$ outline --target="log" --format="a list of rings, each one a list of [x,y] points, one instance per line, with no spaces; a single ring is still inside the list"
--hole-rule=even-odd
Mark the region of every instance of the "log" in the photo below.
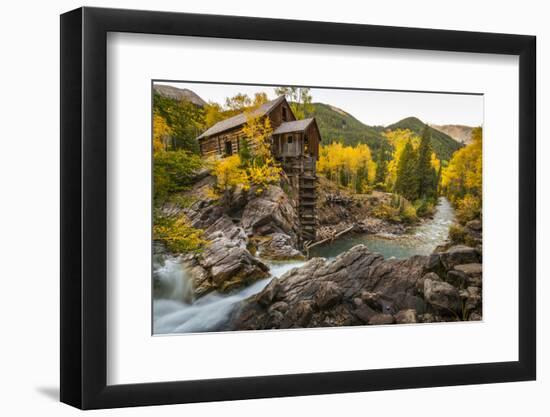
[[[309,245],[308,244],[305,248],[307,252],[307,256],[309,257],[309,250],[314,247],[321,245],[329,241],[332,241],[351,231],[355,228],[355,225],[350,226],[350,227],[343,230],[329,237],[313,243]]]

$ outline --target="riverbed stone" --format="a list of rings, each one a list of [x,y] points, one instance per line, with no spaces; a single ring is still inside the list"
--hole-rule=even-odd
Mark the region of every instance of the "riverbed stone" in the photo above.
[[[259,255],[262,259],[277,260],[283,261],[284,260],[302,260],[306,258],[304,256],[300,251],[295,248],[296,243],[289,235],[282,233],[274,233],[258,240],[258,251]]]
[[[287,312],[281,325],[282,328],[303,327],[307,327],[313,315],[314,309],[314,302],[310,300],[301,300],[291,306]]]
[[[314,297],[316,303],[318,307],[322,309],[329,308],[338,303],[342,297],[342,292],[338,285],[335,282],[329,281],[327,282],[322,282],[318,287]]]
[[[472,263],[478,263],[479,259],[478,253],[475,249],[468,246],[462,245],[456,245],[451,247],[446,251],[439,254],[441,260],[446,270],[452,269],[457,265]]]
[[[267,306],[271,304],[275,298],[280,287],[279,279],[273,278],[265,288],[258,294],[256,299],[259,304],[263,306]]]
[[[395,320],[397,324],[404,324],[417,323],[417,314],[415,309],[405,309],[407,310],[402,310],[396,313],[395,316]]]
[[[416,292],[422,295],[424,294],[424,282],[427,280],[436,281],[440,281],[442,280],[440,276],[434,272],[430,272],[422,276],[422,278],[418,280],[415,286]]]
[[[482,283],[482,264],[478,263],[471,263],[467,264],[463,264],[454,266],[454,269],[464,274],[469,285],[472,286],[476,286],[480,287]]]
[[[480,232],[482,229],[482,224],[481,220],[477,219],[475,219],[466,223],[466,227],[474,231]]]
[[[482,295],[480,287],[471,286],[467,288],[468,297],[465,299],[464,308],[467,311],[479,310],[481,308],[482,300]]]
[[[367,305],[366,304],[362,304],[353,311],[356,316],[360,321],[362,323],[368,324],[368,323],[371,318],[379,313]]]
[[[470,314],[468,318],[469,321],[481,321],[482,319],[482,315],[480,313],[474,312]]]
[[[269,276],[269,267],[250,253],[246,247],[246,238],[241,228],[234,225],[230,227],[225,220],[219,219],[220,230],[211,231],[208,236],[211,240],[202,253],[194,258],[192,263],[188,262],[189,268],[193,281],[197,283],[198,295],[202,295],[209,291],[215,289],[225,293]]]
[[[424,281],[424,296],[427,302],[437,311],[441,314],[457,314],[461,311],[462,305],[460,295],[458,289],[446,282],[438,281],[428,279]]]
[[[447,274],[446,281],[455,287],[460,289],[461,288],[465,288],[468,282],[468,276],[464,273],[460,271],[456,270],[451,270],[447,272]]]
[[[370,318],[368,324],[371,325],[386,325],[393,324],[395,323],[395,319],[393,315],[389,314],[376,314]]]

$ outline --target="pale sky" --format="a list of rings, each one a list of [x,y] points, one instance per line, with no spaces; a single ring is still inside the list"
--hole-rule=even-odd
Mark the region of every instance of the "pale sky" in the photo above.
[[[461,124],[471,126],[481,126],[483,122],[483,95],[402,92],[360,90],[315,88],[311,88],[312,101],[333,105],[347,112],[365,124],[386,126],[409,116],[414,116],[426,123],[435,124]],[[258,92],[266,92],[270,100],[276,98],[273,86],[254,86],[230,84],[214,84],[181,82],[158,82],[158,84],[165,84],[180,88],[186,88],[193,91],[206,101],[213,101],[223,105],[226,97],[230,97],[240,93],[247,94],[252,97]]]

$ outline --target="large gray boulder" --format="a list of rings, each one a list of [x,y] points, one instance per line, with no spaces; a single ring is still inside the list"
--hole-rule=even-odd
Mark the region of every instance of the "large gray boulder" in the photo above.
[[[259,195],[249,201],[244,209],[242,216],[241,225],[248,235],[259,235],[263,236],[275,233],[282,233],[295,238],[298,228],[298,220],[297,213],[288,195],[279,187],[271,185]]]
[[[390,314],[377,314],[372,317],[371,318],[368,323],[370,325],[383,325],[394,324],[395,322],[395,318]]]
[[[250,254],[250,252],[237,240],[230,239],[225,236],[219,236],[210,242],[210,243],[200,256],[199,261],[200,265],[207,271],[209,271],[209,277],[211,282],[215,288],[223,292],[230,291],[238,287],[250,284],[255,281],[269,276],[269,270],[268,266]]]
[[[442,263],[447,270],[453,269],[454,266],[462,264],[474,263],[478,263],[480,260],[478,253],[475,249],[468,246],[462,245],[456,245],[451,247],[446,251],[439,254]]]
[[[482,264],[478,263],[468,263],[470,264],[455,265],[453,269],[463,274],[464,274],[466,280],[469,286],[476,286],[481,287],[482,283]]]
[[[457,315],[461,312],[462,304],[460,294],[457,288],[446,282],[438,281],[428,279],[424,281],[424,296],[426,301],[437,311],[442,314],[452,314]]]
[[[408,324],[417,323],[417,313],[415,309],[405,309],[407,310],[402,310],[395,314],[395,320],[397,324]]]
[[[296,243],[289,235],[282,233],[274,233],[263,238],[259,239],[257,246],[259,256],[264,259],[275,260],[297,260],[306,259],[300,251],[295,248]]]
[[[247,248],[248,239],[243,229],[235,225],[228,216],[222,215],[205,230],[205,235],[209,241],[202,253],[186,258],[185,263],[192,278],[195,295],[200,296],[215,289],[222,292],[228,292],[269,276],[269,267],[251,254]]]

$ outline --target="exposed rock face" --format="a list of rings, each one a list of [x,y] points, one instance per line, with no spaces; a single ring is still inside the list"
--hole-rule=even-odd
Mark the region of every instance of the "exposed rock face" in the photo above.
[[[462,125],[440,125],[430,124],[431,127],[444,133],[450,136],[457,141],[463,144],[469,144],[471,141],[471,135],[473,127]]]
[[[206,229],[205,233],[210,242],[201,254],[188,256],[184,262],[194,282],[195,295],[199,296],[215,289],[223,292],[230,291],[238,287],[247,285],[259,279],[266,278],[269,274],[269,267],[253,256],[246,247],[248,240],[242,228],[235,225],[227,216],[223,215]]]
[[[259,235],[263,236],[275,233],[285,234],[295,239],[298,229],[298,219],[296,211],[291,201],[286,193],[279,187],[270,185],[262,194],[251,199],[246,206],[242,215],[241,225],[248,235]]]
[[[276,260],[305,259],[303,254],[295,248],[296,243],[289,235],[281,233],[275,233],[265,237],[264,239],[259,239],[257,246],[259,256],[264,259]]]
[[[452,269],[456,265],[466,264],[471,263],[479,263],[479,257],[478,252],[474,249],[470,247],[463,245],[456,245],[451,247],[445,252],[441,253],[441,261],[446,269]]]
[[[473,277],[480,273],[479,268],[459,263],[465,260],[479,262],[477,252],[470,248],[455,248],[447,252],[425,256],[416,256],[403,260],[386,260],[379,254],[371,252],[363,245],[358,245],[329,262],[322,258],[313,258],[300,268],[295,268],[272,282],[260,293],[242,302],[233,313],[230,323],[230,328],[239,330],[299,327],[318,327],[335,326],[450,321],[481,318],[481,291],[479,286],[469,286],[461,290],[446,281],[450,271],[462,272],[466,269]]]
[[[470,263],[472,264],[457,265],[454,267],[455,271],[464,275],[464,280],[469,286],[473,286],[482,287],[482,264],[478,263]]]
[[[182,89],[167,85],[155,84],[153,87],[155,92],[165,97],[180,101],[188,101],[198,106],[202,107],[207,104],[202,98],[192,91],[188,89]]]
[[[461,301],[459,291],[449,283],[440,281],[433,281],[427,278],[424,282],[424,294],[425,300],[439,312],[443,314],[457,314],[461,313]]]
[[[355,226],[354,232],[376,234],[376,233],[397,234],[405,234],[406,228],[403,224],[393,223],[372,216],[372,209],[382,203],[390,205],[391,199],[391,194],[377,191],[373,191],[369,196],[358,196],[339,189],[336,185],[325,178],[319,176],[318,181],[317,206],[318,226],[316,234],[318,240],[328,238],[341,231],[347,229],[351,226]]]
[[[212,290],[229,291],[269,276],[269,267],[254,255],[252,249],[257,249],[261,258],[276,260],[303,259],[303,255],[297,248],[298,217],[293,201],[280,187],[272,185],[258,195],[253,188],[247,192],[239,188],[218,198],[212,193],[212,188],[215,184],[215,178],[208,174],[198,173],[193,189],[185,193],[184,197],[195,200],[190,206],[183,208],[172,205],[163,208],[166,214],[175,216],[183,214],[189,219],[191,226],[205,231],[205,236],[210,242],[200,255],[186,255],[183,260],[193,280],[195,296],[201,296]]]

